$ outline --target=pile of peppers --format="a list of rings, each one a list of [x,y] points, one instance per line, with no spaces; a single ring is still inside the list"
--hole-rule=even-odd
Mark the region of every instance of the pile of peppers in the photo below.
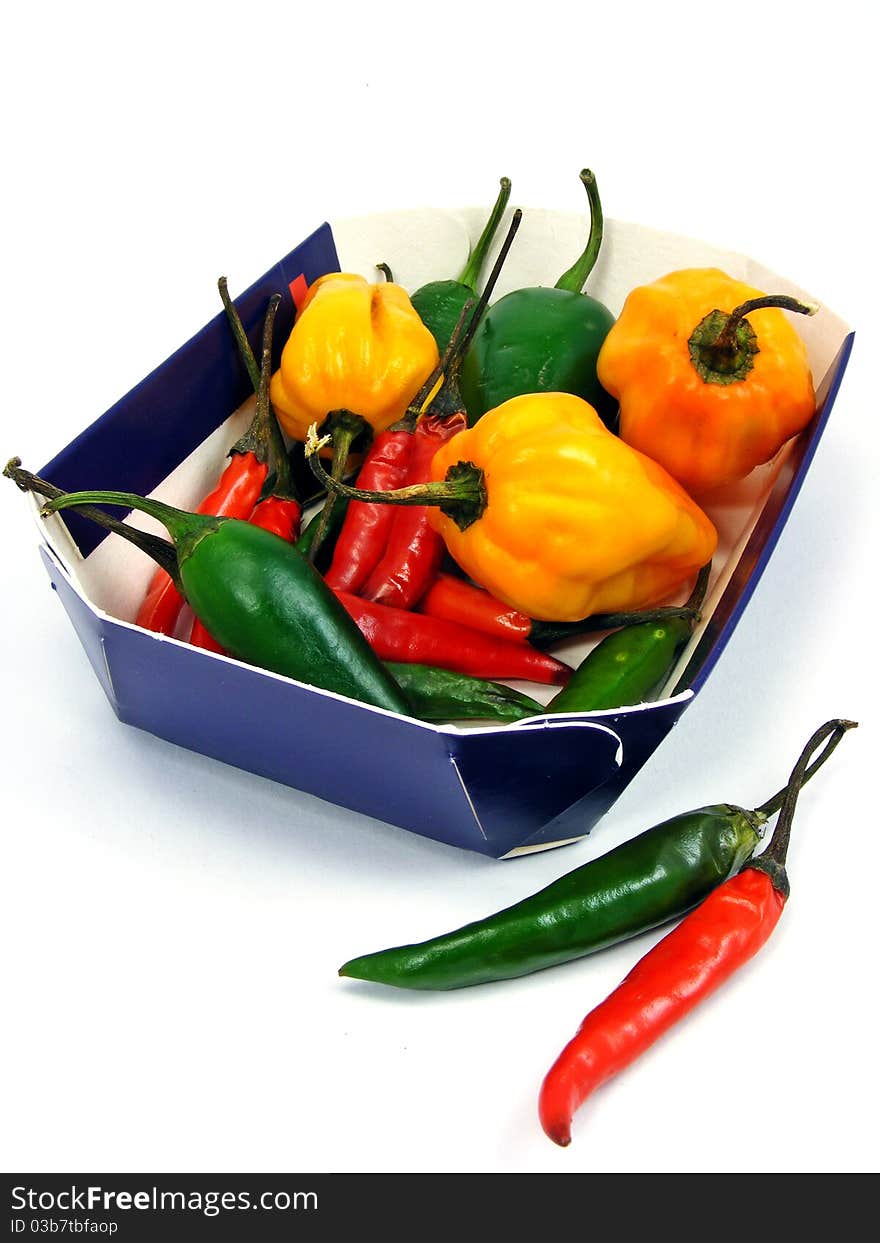
[[[272,372],[274,322],[280,296],[269,299],[258,360],[222,277],[218,287],[233,339],[256,396],[254,416],[214,487],[191,512],[117,490],[66,493],[10,460],[4,474],[46,500],[45,514],[73,508],[147,552],[158,565],[135,619],[139,626],[398,714],[430,721],[516,722],[539,714],[598,712],[645,702],[665,692],[704,607],[718,535],[702,505],[770,459],[812,419],[816,402],[805,347],[787,313],[810,316],[817,308],[787,296],[768,295],[713,269],[678,271],[630,292],[618,316],[583,290],[601,252],[604,221],[595,175],[583,169],[590,219],[584,250],[553,286],[514,290],[490,306],[492,291],[520,223],[517,210],[481,294],[481,280],[510,199],[507,177],[464,270],[407,294],[384,262],[375,283],[350,273],[328,273],[310,285]],[[449,989],[506,979],[568,962],[676,919],[681,921],[585,1019],[544,1080],[539,1105],[540,1124],[556,1144],[569,1144],[573,1113],[600,1084],[620,1071],[764,944],[788,897],[785,859],[797,795],[855,722],[833,719],[812,735],[784,788],[754,810],[721,802],[657,825],[501,912],[432,939],[352,958],[339,974],[405,989]],[[602,636],[576,670],[547,651],[559,642],[588,633]],[[307,462],[326,497],[307,524],[294,480]],[[144,533],[105,513],[105,505],[146,512],[165,526],[169,539]],[[543,705],[510,681],[558,688]],[[768,848],[755,856],[767,822],[780,816]]]
[[[520,222],[517,210],[480,296],[478,292],[512,189],[506,177],[465,269],[407,294],[384,262],[375,282],[350,273],[327,273],[308,287],[274,373],[271,366],[276,297],[267,305],[260,361],[254,356],[224,279],[219,288],[231,331],[257,398],[252,424],[231,449],[222,477],[191,514],[111,491],[66,496],[14,465],[7,469],[19,485],[43,492],[51,509],[118,505],[154,514],[172,537],[160,546],[124,528],[159,564],[135,619],[139,625],[395,712],[431,720],[517,721],[539,713],[598,711],[643,702],[662,693],[700,615],[718,533],[698,499],[766,460],[811,417],[815,401],[803,344],[783,312],[815,310],[787,297],[768,297],[715,271],[678,272],[630,294],[619,318],[585,290],[603,245],[604,221],[596,177],[583,169],[590,219],[584,249],[554,286],[515,290],[490,305],[492,290]],[[295,483],[306,458],[327,497],[306,527]],[[568,638],[589,633],[605,635],[576,671],[547,650]],[[562,688],[543,705],[509,681]]]

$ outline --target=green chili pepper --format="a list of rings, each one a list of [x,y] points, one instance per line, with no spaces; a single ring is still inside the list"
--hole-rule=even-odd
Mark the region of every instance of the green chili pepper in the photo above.
[[[425,325],[435,337],[441,355],[445,352],[462,311],[469,300],[473,299],[484,263],[510,197],[511,181],[503,176],[500,183],[501,188],[493,210],[479,239],[462,272],[456,280],[438,280],[426,284],[412,294],[411,302]]]
[[[617,406],[601,386],[596,375],[596,359],[615,318],[603,304],[580,292],[598,257],[603,233],[603,217],[594,175],[587,169],[580,174],[591,203],[591,230],[586,248],[574,265],[561,277],[554,288],[538,287],[516,290],[499,299],[486,313],[462,366],[461,387],[471,425],[487,412],[513,397],[538,392],[568,392],[589,401],[605,421],[611,423]]]
[[[338,974],[404,988],[430,990],[450,989],[516,977],[579,958],[675,919],[700,903],[712,890],[738,872],[753,854],[768,819],[782,807],[788,786],[754,811],[728,804],[710,805],[669,819],[564,876],[537,893],[504,910],[423,943],[388,949],[350,960],[341,967]],[[807,781],[827,759],[843,734],[842,730],[803,775]]]
[[[549,713],[587,712],[634,705],[649,701],[665,683],[680,652],[690,637],[704,597],[711,566],[707,565],[701,571],[693,591],[681,615],[669,617],[666,621],[652,621],[626,626],[605,637],[587,656],[573,674],[566,685],[544,709]]]
[[[410,705],[389,672],[375,656],[358,629],[318,573],[292,545],[274,534],[241,520],[194,514],[124,492],[93,491],[63,494],[48,504],[44,512],[91,504],[120,505],[150,514],[166,527],[173,542],[164,556],[154,542],[145,549],[169,572],[197,616],[224,650],[247,663],[407,716]],[[136,528],[124,527],[132,543],[145,547]]]
[[[471,719],[480,719],[507,722],[519,721],[543,712],[541,704],[528,696],[499,683],[432,666],[386,662],[388,668],[409,699],[413,715],[422,720],[435,722]]]

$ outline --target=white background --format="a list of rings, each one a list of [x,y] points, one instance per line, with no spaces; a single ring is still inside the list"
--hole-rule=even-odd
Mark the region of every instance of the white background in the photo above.
[[[514,179],[514,202],[578,209],[582,165],[598,171],[607,214],[701,237],[749,253],[800,283],[857,328],[856,350],[839,401],[788,528],[734,638],[699,700],[587,843],[506,865],[443,847],[173,747],[117,723],[44,576],[25,503],[3,483],[3,783],[4,1113],[0,1165],[7,1170],[388,1171],[868,1170],[877,1168],[876,913],[878,898],[876,602],[877,238],[874,45],[864,3],[619,4],[612,15],[591,5],[357,4],[194,3],[115,5],[18,5],[4,27],[3,447],[36,469],[216,312],[216,276],[242,289],[326,216],[403,206],[490,203],[502,172]],[[546,1141],[535,1118],[538,1083],[582,1016],[614,986],[656,936],[523,981],[441,996],[394,994],[336,979],[337,964],[359,952],[436,933],[501,907],[673,812],[715,801],[760,802],[783,781],[805,738],[829,715],[862,721],[803,797],[791,855],[792,899],[772,943],[714,999],[582,1110],[567,1152]]]

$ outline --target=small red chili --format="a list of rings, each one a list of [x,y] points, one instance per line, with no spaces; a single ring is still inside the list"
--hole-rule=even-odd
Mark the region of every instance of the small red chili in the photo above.
[[[619,987],[584,1019],[576,1035],[562,1051],[543,1082],[539,1100],[539,1119],[547,1136],[562,1147],[570,1144],[572,1115],[595,1089],[631,1064],[662,1035],[759,951],[777,925],[789,893],[785,862],[795,805],[812,755],[825,743],[824,760],[855,721],[831,720],[814,733],[795,766],[785,793],[776,828],[766,851],[749,861],[740,873],[717,888],[637,963]]]

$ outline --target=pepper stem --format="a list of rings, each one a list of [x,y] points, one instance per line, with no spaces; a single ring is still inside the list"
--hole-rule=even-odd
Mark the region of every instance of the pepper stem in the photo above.
[[[67,495],[58,487],[22,468],[20,458],[14,456],[7,464],[2,474],[11,480],[23,491],[30,492],[51,500]],[[137,545],[150,556],[179,584],[177,556],[173,544],[151,533],[138,531]],[[134,529],[95,508],[83,506],[82,511],[83,515],[102,527],[127,539],[131,539]]]
[[[756,333],[746,316],[755,310],[777,308],[813,316],[819,308],[816,304],[807,304],[786,295],[770,295],[748,300],[729,313],[716,308],[708,313],[695,328],[687,343],[692,364],[705,383],[728,385],[742,381],[754,367],[754,355],[760,352]]]
[[[757,814],[768,817],[779,810],[780,815],[767,848],[747,865],[767,872],[776,888],[787,897],[788,883],[785,871],[785,864],[795,809],[801,789],[832,754],[846,732],[857,726],[857,722],[843,719],[834,719],[827,722],[816,731],[805,746],[793,770],[786,786],[756,810]],[[811,762],[813,755],[825,744],[818,758]]]
[[[116,505],[146,513],[164,525],[170,534],[176,554],[177,567],[190,556],[201,539],[217,530],[228,518],[192,513],[178,509],[158,500],[140,497],[130,493],[107,490],[62,493],[49,501],[40,512],[43,517],[66,508],[81,508],[96,505]],[[154,554],[153,545],[155,537],[125,524],[120,525],[116,532],[156,559],[167,570],[168,566]],[[172,575],[177,585],[180,581],[178,569]],[[83,510],[87,517],[92,517],[87,508]]]
[[[483,230],[464,268],[458,278],[458,283],[472,289],[475,293],[484,264],[510,197],[511,183],[509,178],[503,176],[500,180],[500,190],[494,206]]]
[[[589,169],[583,169],[580,174],[580,178],[586,189],[589,201],[590,215],[590,230],[586,246],[582,254],[570,268],[557,281],[555,288],[580,293],[596,263],[602,243],[604,231],[604,218],[595,175]]]
[[[323,475],[325,479],[340,484],[351,451],[356,442],[372,436],[372,429],[369,423],[361,416],[344,409],[330,412],[324,425],[328,433],[321,442],[321,446],[332,443],[333,457],[330,476]],[[328,492],[309,553],[309,560],[313,563],[328,532],[333,501],[332,491]],[[312,463],[313,473],[317,473]]]
[[[384,262],[380,262],[375,265],[378,271],[382,272],[387,283],[394,283],[394,277],[390,266]]]
[[[383,492],[376,492],[349,486],[327,474],[320,461],[319,452],[330,441],[328,436],[318,437],[316,424],[311,424],[305,444],[306,457],[315,476],[328,490],[349,498],[369,503],[436,506],[464,531],[483,514],[488,503],[484,472],[472,462],[459,462],[450,466],[443,481],[418,484]]]

